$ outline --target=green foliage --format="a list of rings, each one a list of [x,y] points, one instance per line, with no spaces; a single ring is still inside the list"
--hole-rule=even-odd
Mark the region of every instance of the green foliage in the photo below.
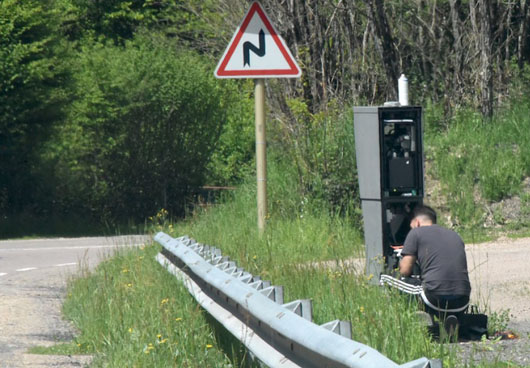
[[[354,339],[378,350],[399,364],[421,357],[440,358],[447,367],[462,366],[455,350],[432,340],[415,315],[416,303],[392,289],[386,289],[370,284],[360,261],[364,256],[359,231],[341,217],[322,212],[317,215],[305,212],[298,200],[298,176],[293,164],[272,156],[269,167],[270,211],[266,232],[260,237],[256,227],[255,182],[252,176],[221,204],[197,211],[185,221],[174,224],[167,220],[168,211],[160,211],[153,221],[153,231],[164,231],[174,236],[189,235],[201,242],[221,248],[222,252],[250,272],[279,285],[285,285],[285,301],[312,298],[315,324],[339,318],[352,322]],[[62,351],[94,354],[96,366],[200,366],[244,366],[244,350],[236,344],[224,344],[229,338],[218,335],[218,326],[205,318],[201,309],[197,307],[185,288],[153,260],[159,246],[120,252],[83,278],[70,283],[68,298],[64,308],[65,313],[81,332],[72,345]],[[489,366],[482,363],[468,363],[468,367]]]
[[[82,0],[58,0],[59,6],[66,15],[62,30],[72,41],[82,39],[86,36],[102,40],[112,40],[118,44],[123,44],[127,40],[133,39],[139,30],[147,29],[151,32],[160,33],[169,38],[177,39],[180,43],[205,53],[214,41],[211,41],[219,35],[215,30],[219,30],[218,26],[221,20],[215,10],[216,2],[210,0],[198,2],[194,1],[156,0],[108,0],[104,1]]]
[[[530,175],[530,119],[527,112],[530,107],[527,99],[514,101],[512,105],[496,115],[492,122],[486,122],[476,113],[466,110],[461,110],[455,115],[449,128],[444,132],[437,131],[432,127],[437,124],[429,121],[426,136],[427,158],[433,162],[434,173],[442,183],[448,201],[448,205],[460,225],[471,226],[483,224],[485,213],[481,200],[497,201],[503,198],[519,194],[524,177]]]
[[[208,165],[208,176],[209,184],[226,185],[232,185],[241,182],[248,174],[254,165],[255,138],[254,125],[254,101],[252,93],[251,83],[246,83],[239,85],[225,80],[221,82],[224,87],[233,91],[234,97],[232,103],[226,106],[226,121],[215,150]]]
[[[498,312],[493,311],[489,313],[488,320],[488,334],[493,335],[497,332],[503,332],[508,328],[508,324],[510,320],[509,314],[509,310],[504,309]]]
[[[125,47],[87,43],[79,53],[76,69],[76,100],[69,106],[67,121],[58,128],[44,156],[47,164],[61,180],[57,184],[56,197],[60,207],[91,212],[103,218],[143,218],[163,207],[171,210],[175,214],[183,213],[187,196],[204,181],[205,171],[226,118],[225,108],[231,103],[231,92],[215,81],[211,72],[211,65],[190,52],[178,51],[173,43],[154,36],[143,36],[126,43]]]
[[[186,234],[206,244],[218,246],[242,267],[276,284],[284,285],[286,300],[311,298],[314,302],[314,318],[317,324],[339,318],[352,321],[354,339],[377,349],[395,361],[404,362],[423,356],[454,358],[431,341],[414,316],[415,306],[395,293],[370,285],[363,273],[363,267],[358,260],[364,257],[359,231],[347,220],[323,210],[317,214],[307,208],[315,208],[308,197],[301,204],[298,200],[299,183],[296,169],[292,164],[273,157],[269,166],[269,207],[270,213],[265,234],[260,236],[256,228],[255,181],[250,179],[237,189],[234,195],[221,204],[196,213],[188,221],[157,227],[154,231],[163,230],[176,236]],[[409,347],[403,350],[394,341],[401,341]]]
[[[26,1],[6,0],[0,2],[0,98],[2,102],[0,106],[0,214],[17,211],[33,203],[43,189],[35,177],[35,171],[39,167],[36,158],[40,145],[47,135],[54,121],[61,116],[61,107],[65,100],[64,91],[66,74],[63,53],[64,48],[59,43],[56,32],[57,20],[60,16],[50,8],[50,1]]]
[[[63,308],[64,313],[80,331],[72,343],[56,347],[32,349],[37,353],[90,354],[94,356],[93,367],[109,366],[192,367],[200,366],[215,367],[246,367],[246,351],[227,334],[219,331],[220,327],[199,308],[182,283],[157,263],[154,258],[160,247],[148,246],[117,252],[91,272],[85,270],[75,279],[69,281],[67,298]],[[268,248],[254,247],[254,256],[240,258],[240,252],[230,245],[230,239],[226,238],[215,244],[223,249],[223,254],[231,257],[256,274],[285,286],[286,300],[310,297],[313,301],[315,323],[322,323],[338,318],[352,321],[354,339],[377,349],[397,363],[404,363],[423,356],[441,359],[446,367],[462,367],[454,349],[431,340],[425,329],[415,317],[416,304],[394,290],[387,290],[367,283],[367,278],[361,274],[355,263],[345,266],[338,263],[339,257],[328,263],[288,263],[282,253],[272,254],[273,262],[269,262]],[[304,223],[292,232],[310,232],[315,223]],[[489,367],[488,363],[468,363],[467,367]],[[199,217],[199,221],[213,221],[212,215],[207,213],[206,218]],[[344,233],[348,241],[358,242]],[[224,212],[217,215],[226,216],[233,213]],[[165,231],[173,231],[170,223]],[[227,247],[236,253],[227,252]]]
[[[125,1],[121,0],[91,1],[89,0],[73,0],[72,3],[78,7],[80,16],[80,21],[86,29],[94,31],[96,35],[103,35],[117,40],[128,39],[132,38],[134,32],[144,18],[143,9],[146,2],[142,0]]]
[[[358,189],[355,159],[355,149],[352,114],[351,109],[340,107],[336,101],[330,102],[326,110],[318,113],[311,113],[305,101],[301,99],[290,99],[288,103],[292,122],[277,121],[273,128],[273,136],[276,141],[273,147],[295,163],[298,177],[301,198],[309,198],[314,210],[323,210],[346,214],[355,218],[358,214]]]
[[[90,1],[78,0],[20,1],[8,0],[0,3],[0,95],[3,101],[0,111],[0,207],[3,229],[30,217],[36,225],[42,218],[58,220],[70,216],[92,217],[107,223],[126,216],[141,219],[163,207],[170,207],[174,214],[182,214],[195,189],[202,184],[205,177],[213,184],[229,184],[239,181],[246,172],[253,155],[253,125],[250,119],[252,109],[249,97],[234,98],[247,87],[228,81],[217,84],[210,73],[213,68],[208,55],[201,57],[185,50],[185,46],[209,52],[210,41],[217,33],[212,9],[218,5],[214,2],[134,1]],[[164,169],[170,174],[162,178]],[[221,133],[221,143],[215,147]]]

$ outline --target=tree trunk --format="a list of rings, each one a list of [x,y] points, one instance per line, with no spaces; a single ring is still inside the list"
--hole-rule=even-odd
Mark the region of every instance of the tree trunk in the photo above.
[[[491,15],[491,4],[490,0],[479,0],[478,5],[479,3],[480,26],[481,30],[480,37],[481,63],[481,77],[480,81],[481,97],[481,110],[484,117],[491,118],[493,114],[493,89],[492,40],[492,31],[490,13]]]
[[[375,27],[375,34],[380,44],[379,52],[380,52],[386,76],[388,80],[388,94],[390,99],[397,100],[397,82],[400,72],[398,64],[398,55],[384,8],[384,0],[370,0],[368,3],[370,13],[370,17]]]
[[[462,98],[463,92],[462,86],[463,82],[462,73],[463,75],[463,68],[464,52],[462,36],[462,24],[460,18],[459,10],[461,6],[461,0],[450,0],[452,33],[454,41],[453,45],[454,51],[452,59],[453,75],[453,86],[455,99],[459,101]]]
[[[491,118],[493,114],[493,66],[492,44],[491,9],[491,5],[490,0],[470,0],[470,9],[471,19],[478,46],[477,48],[480,54],[479,71],[478,80],[480,109],[484,118]]]
[[[527,40],[528,36],[528,28],[530,20],[529,8],[527,0],[521,0],[521,11],[520,13],[521,19],[519,27],[518,40],[517,54],[518,66],[521,71],[524,66],[525,52],[528,48],[528,44]]]

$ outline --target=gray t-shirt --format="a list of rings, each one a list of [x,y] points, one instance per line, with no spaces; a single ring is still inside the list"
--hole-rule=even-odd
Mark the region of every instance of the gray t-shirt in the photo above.
[[[402,255],[412,255],[416,256],[420,266],[422,282],[426,290],[436,295],[464,295],[469,296],[471,289],[467,268],[467,263],[464,243],[458,234],[451,230],[435,225],[417,227],[410,231],[405,240]]]

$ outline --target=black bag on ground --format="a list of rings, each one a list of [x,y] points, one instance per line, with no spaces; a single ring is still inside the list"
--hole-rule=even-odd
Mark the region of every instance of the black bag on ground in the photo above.
[[[482,336],[486,335],[486,339],[488,337],[488,333],[487,326],[488,319],[487,315],[483,314],[475,313],[464,313],[458,317],[459,323],[459,338],[465,340],[481,340]]]

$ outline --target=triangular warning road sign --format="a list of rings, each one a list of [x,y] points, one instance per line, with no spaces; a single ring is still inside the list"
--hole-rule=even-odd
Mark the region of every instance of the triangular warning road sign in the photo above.
[[[224,53],[214,73],[217,78],[293,78],[300,77],[301,70],[283,40],[279,35],[261,6],[258,2],[254,2],[245,16]]]

